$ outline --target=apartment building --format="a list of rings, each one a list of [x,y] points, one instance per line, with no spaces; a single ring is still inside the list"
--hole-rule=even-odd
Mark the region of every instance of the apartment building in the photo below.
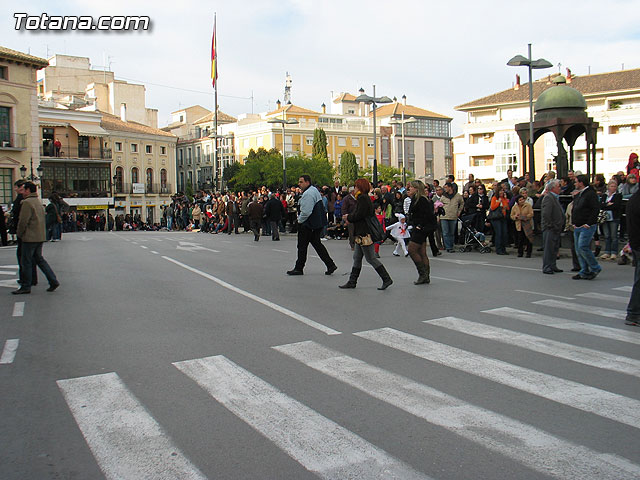
[[[487,181],[504,178],[508,168],[521,175],[525,170],[522,165],[522,148],[515,130],[515,124],[529,122],[528,84],[521,85],[518,78],[513,87],[460,105],[455,109],[467,113],[467,119],[463,126],[463,134],[454,139],[455,170],[457,179],[464,179],[470,173]],[[608,177],[625,168],[630,152],[640,152],[640,69],[634,69],[587,75],[574,75],[567,69],[567,86],[574,88],[583,95],[587,105],[587,115],[599,124],[596,149],[596,171]],[[555,169],[554,158],[558,153],[555,139],[552,133],[546,133],[534,146],[535,165],[536,173]],[[586,144],[583,136],[578,139],[574,148],[574,169],[586,172]],[[553,80],[557,73],[532,82],[534,103],[543,91],[554,86]]]
[[[22,176],[20,169],[25,168],[27,176],[38,176],[38,168],[40,164],[38,122],[38,109],[36,85],[36,71],[49,64],[46,60],[20,52],[0,46],[0,204],[6,208],[13,200],[13,183]]]

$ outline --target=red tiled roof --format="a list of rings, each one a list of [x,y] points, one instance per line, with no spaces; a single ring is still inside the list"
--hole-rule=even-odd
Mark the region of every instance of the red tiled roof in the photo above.
[[[572,76],[571,81],[567,85],[578,90],[586,97],[605,93],[622,92],[640,89],[640,69],[627,70],[582,76]],[[529,84],[525,83],[517,90],[510,88],[455,107],[456,110],[470,110],[482,107],[487,107],[515,103],[528,102]],[[551,81],[557,74],[533,82],[533,100],[537,99],[542,92],[554,85]]]

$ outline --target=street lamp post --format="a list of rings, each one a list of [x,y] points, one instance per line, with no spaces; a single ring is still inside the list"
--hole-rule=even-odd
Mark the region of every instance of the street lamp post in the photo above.
[[[33,164],[33,160],[31,156],[30,163],[30,176],[29,178],[32,182],[41,179],[44,170],[42,166],[40,164],[36,169],[38,176],[35,176],[34,173]],[[23,164],[20,169],[21,174],[23,178],[26,178],[26,175],[27,169]]]
[[[529,140],[528,144],[529,156],[529,171],[532,179],[535,177],[535,165],[533,143],[533,97],[532,74],[532,69],[542,69],[549,68],[553,66],[549,61],[542,59],[532,60],[531,43],[528,43],[528,58],[521,55],[517,55],[510,59],[507,63],[508,66],[527,66],[529,75]]]
[[[407,123],[413,123],[418,121],[413,116],[405,120],[403,111],[401,114],[401,120],[394,119],[389,122],[390,124],[401,125],[402,145],[402,158],[403,160],[402,165],[402,169],[403,187],[407,188],[406,187],[406,158],[405,129],[404,125]]]
[[[391,103],[394,102],[390,98],[386,96],[380,97],[375,97],[375,85],[373,85],[373,97],[363,94],[359,96],[355,99],[356,102],[360,102],[372,105],[373,115],[374,148],[373,178],[373,183],[376,188],[378,180],[377,167],[377,143],[376,120],[376,105],[379,104]]]
[[[283,164],[283,192],[286,192],[287,188],[286,171],[286,148],[285,129],[285,125],[292,125],[300,123],[297,119],[282,119],[271,119],[267,121],[269,123],[282,125],[282,138],[283,144],[282,148]]]

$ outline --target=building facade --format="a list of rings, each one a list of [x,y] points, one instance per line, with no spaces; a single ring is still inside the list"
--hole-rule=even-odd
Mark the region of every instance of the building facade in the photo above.
[[[486,181],[505,178],[507,169],[511,169],[519,176],[526,171],[522,164],[522,148],[515,130],[515,124],[529,122],[528,84],[520,85],[518,80],[512,88],[460,105],[455,109],[467,113],[467,119],[463,127],[463,134],[453,140],[456,177],[463,180],[470,173]],[[597,134],[596,157],[597,173],[602,173],[608,178],[617,172],[625,169],[630,152],[640,152],[640,68],[592,75],[576,76],[567,70],[567,85],[578,90],[585,98],[587,105],[587,115],[600,124]],[[547,133],[534,144],[535,167],[537,176],[541,176],[542,172],[555,169],[554,158],[557,154],[557,146],[553,133]],[[576,141],[574,169],[586,172],[586,144],[583,136]],[[554,74],[533,82],[534,103],[542,92],[553,86]]]
[[[159,222],[163,206],[169,203],[171,194],[175,192],[175,147],[177,138],[172,134],[102,112],[91,112],[41,106],[39,110],[40,124],[40,145],[43,197],[47,198],[54,192],[61,194],[73,209],[90,213],[103,213],[140,215],[143,221],[152,223]]]
[[[37,169],[40,165],[38,119],[38,109],[36,83],[36,71],[49,64],[46,60],[0,46],[0,204],[6,206],[13,202],[13,183],[21,177],[20,168],[27,168],[27,176],[37,176]]]

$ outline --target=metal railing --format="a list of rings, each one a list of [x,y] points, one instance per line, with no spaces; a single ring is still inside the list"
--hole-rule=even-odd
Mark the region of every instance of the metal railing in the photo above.
[[[26,149],[26,134],[8,133],[4,133],[0,135],[0,149]]]
[[[155,183],[153,184],[145,184],[144,194],[150,194],[170,195],[172,192],[172,188],[170,184],[166,183],[161,183],[157,184]],[[113,187],[114,194],[124,195],[125,194],[135,194],[140,195],[144,193],[141,192],[134,192],[133,185],[129,183],[117,184]]]
[[[112,158],[112,150],[110,149],[71,147],[62,146],[58,153],[52,143],[49,147],[40,147],[40,157],[66,158],[70,159],[73,158],[109,160]]]

